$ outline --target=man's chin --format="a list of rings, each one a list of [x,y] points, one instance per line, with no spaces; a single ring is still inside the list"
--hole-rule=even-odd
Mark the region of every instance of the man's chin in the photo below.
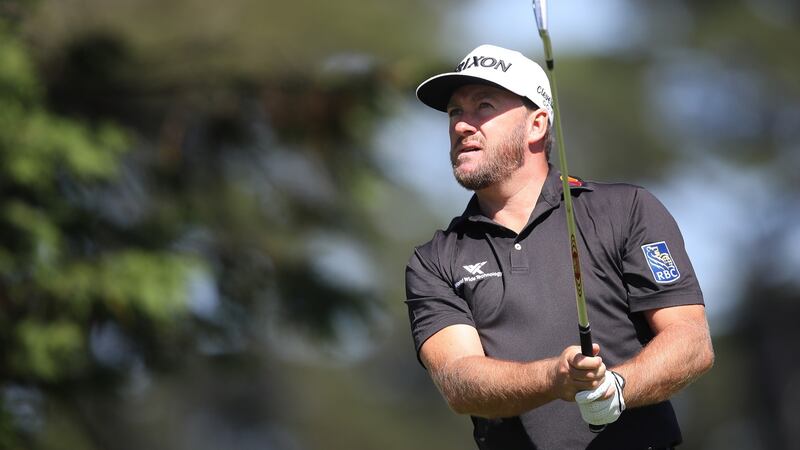
[[[454,170],[454,175],[457,182],[463,187],[468,190],[477,191],[490,186],[492,183],[484,177],[478,176],[473,173],[465,173]]]
[[[481,169],[480,165],[470,161],[463,161],[461,162],[457,162],[453,167],[453,172],[457,177],[464,178],[472,178],[480,176]]]

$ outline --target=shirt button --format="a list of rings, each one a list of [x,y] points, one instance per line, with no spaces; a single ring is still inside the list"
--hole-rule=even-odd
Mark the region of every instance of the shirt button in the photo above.
[[[522,248],[521,244],[517,243],[514,246],[515,249],[517,250],[521,250]]]

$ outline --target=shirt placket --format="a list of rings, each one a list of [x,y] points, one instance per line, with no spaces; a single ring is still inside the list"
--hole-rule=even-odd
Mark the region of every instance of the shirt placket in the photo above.
[[[526,256],[525,252],[524,241],[521,237],[523,235],[518,235],[514,240],[514,242],[510,249],[510,254],[511,274],[530,274],[530,269],[529,260]]]

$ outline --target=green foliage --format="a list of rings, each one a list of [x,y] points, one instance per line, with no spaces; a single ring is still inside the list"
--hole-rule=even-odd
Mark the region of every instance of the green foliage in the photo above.
[[[0,448],[9,449],[21,448],[21,446],[16,431],[12,416],[4,409],[0,407]]]
[[[127,132],[107,122],[88,123],[54,114],[47,109],[46,100],[27,50],[8,26],[0,26],[0,325],[0,340],[4,347],[0,363],[0,382],[4,388],[11,382],[47,386],[53,389],[78,381],[90,379],[99,367],[89,350],[90,328],[101,319],[130,324],[150,325],[154,337],[163,334],[163,326],[180,320],[187,315],[188,276],[201,268],[196,259],[161,246],[142,247],[133,242],[98,206],[98,200],[112,192],[118,179],[124,153],[132,145]],[[9,412],[4,410],[0,416],[0,442],[13,442]],[[103,234],[94,235],[92,230],[104,230]]]
[[[24,319],[16,325],[15,343],[11,357],[11,365],[17,376],[23,377],[30,380],[40,380],[46,382],[56,382],[77,374],[86,366],[87,361],[85,336],[80,324],[64,319],[51,322],[43,322],[36,319]]]
[[[127,143],[121,131],[109,125],[105,125],[95,130],[80,126],[71,121],[55,117],[37,107],[24,107],[14,98],[0,99],[3,106],[2,128],[0,132],[0,144],[5,150],[2,154],[3,171],[7,181],[43,194],[57,190],[56,184],[59,173],[64,172],[77,181],[96,181],[108,179],[114,175],[117,168],[119,156]]]
[[[166,3],[155,1],[115,1],[110,3],[98,0],[86,2],[67,0],[44,3],[26,24],[28,31],[42,51],[55,55],[65,43],[87,35],[112,32],[129,46],[136,61],[137,76],[145,83],[159,82],[188,87],[295,74],[294,79],[308,77],[309,73],[333,62],[336,56],[369,55],[385,61],[430,55],[435,48],[430,45],[430,33],[419,31],[435,29],[437,16],[431,13],[455,3],[449,0],[436,3],[419,0],[406,0],[400,3],[384,0],[344,0],[334,3],[305,0],[293,1],[232,0],[224,3],[205,0],[183,0]],[[76,15],[75,10],[86,10],[92,13]]]
[[[37,281],[38,286],[60,304],[71,304],[74,313],[80,317],[87,317],[92,305],[101,304],[115,315],[124,319],[136,314],[154,321],[167,321],[177,318],[180,313],[185,311],[187,299],[185,283],[195,263],[194,259],[175,255],[130,250],[125,252],[110,253],[95,261],[80,261],[54,270],[44,271]]]
[[[426,34],[414,31],[424,22],[433,22],[430,5],[414,0],[399,10],[393,3],[355,0],[337,4],[239,2],[229,5],[195,0],[175,3],[133,2],[89,6],[96,14],[74,15],[87,4],[48,3],[22,21],[22,30],[5,27],[0,36],[0,340],[7,348],[1,359],[0,389],[22,384],[43,393],[52,411],[77,411],[74,417],[52,419],[36,441],[47,447],[61,424],[70,423],[71,434],[102,448],[142,448],[120,418],[119,433],[107,435],[97,428],[114,429],[105,414],[93,415],[116,397],[110,393],[139,376],[178,370],[197,353],[228,354],[243,361],[259,360],[265,323],[313,337],[313,343],[334,342],[368,321],[382,300],[372,279],[363,286],[348,285],[348,273],[369,270],[386,237],[376,226],[366,188],[385,183],[368,149],[375,127],[386,114],[394,80],[391,61],[431,52]],[[356,260],[327,258],[312,243],[341,235],[343,243],[365,243]],[[254,373],[249,391],[271,382]],[[122,417],[126,409],[117,404],[112,409]],[[372,36],[391,28],[379,42]]]
[[[30,105],[38,99],[40,92],[34,73],[34,69],[28,56],[18,41],[10,37],[6,26],[0,26],[0,31],[5,39],[0,42],[0,94],[6,103],[17,102],[21,105]]]

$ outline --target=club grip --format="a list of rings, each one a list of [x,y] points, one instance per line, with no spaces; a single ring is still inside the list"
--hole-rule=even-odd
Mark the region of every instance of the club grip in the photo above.
[[[585,356],[593,356],[592,340],[591,335],[591,328],[589,324],[585,327],[579,324],[579,333],[580,337],[581,353]],[[600,433],[605,429],[605,425],[591,425],[590,423],[589,427],[590,431],[594,433]]]
[[[581,353],[585,356],[591,357],[594,356],[593,353],[591,333],[591,328],[589,324],[585,327],[579,324],[580,342],[581,349]]]

